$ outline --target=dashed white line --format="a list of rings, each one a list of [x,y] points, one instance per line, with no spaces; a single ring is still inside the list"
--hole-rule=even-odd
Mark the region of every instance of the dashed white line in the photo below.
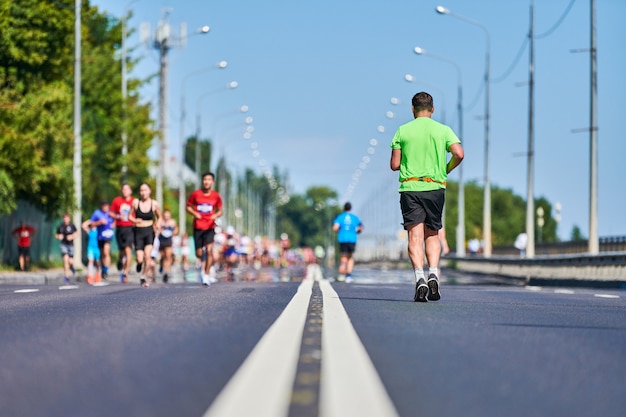
[[[63,286],[59,286],[59,290],[68,290],[77,289],[80,287],[77,285],[61,285]]]
[[[571,290],[563,289],[557,289],[553,291],[555,292],[553,293],[562,294],[574,294],[575,292]]]
[[[15,290],[14,293],[28,293],[39,292],[39,289],[22,289],[18,290]]]
[[[594,297],[602,298],[615,299],[620,298],[620,296],[611,294],[594,294]]]

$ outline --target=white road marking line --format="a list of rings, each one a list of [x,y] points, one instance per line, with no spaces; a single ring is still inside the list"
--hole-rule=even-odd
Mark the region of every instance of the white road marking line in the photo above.
[[[96,287],[105,286],[111,285],[107,282],[106,282],[100,281],[102,282],[96,282],[92,284],[92,286]]]
[[[527,290],[534,291],[541,291],[542,289],[542,287],[538,286],[527,286],[525,287]]]
[[[77,285],[61,285],[63,286],[59,286],[59,290],[66,290],[77,289],[80,287]]]
[[[39,289],[22,289],[18,290],[15,290],[14,293],[28,293],[39,292]]]
[[[288,414],[304,326],[313,285],[313,279],[305,279],[298,288],[297,292],[278,318],[259,341],[250,354],[205,413],[203,417],[245,416],[266,417],[280,417]]]
[[[556,289],[555,288],[554,293],[561,294],[574,294],[575,292],[571,290],[563,289]]]
[[[607,294],[594,294],[594,297],[603,298],[616,299],[621,297],[617,295]]]
[[[323,295],[322,361],[322,375],[320,391],[320,414],[326,417],[347,417],[351,416],[360,417],[390,417],[399,416],[374,366],[351,323],[349,318],[337,294],[327,280],[321,280],[320,285]]]

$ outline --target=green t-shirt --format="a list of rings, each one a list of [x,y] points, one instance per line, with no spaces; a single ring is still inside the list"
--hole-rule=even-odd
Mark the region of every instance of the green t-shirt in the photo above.
[[[427,191],[445,188],[443,184],[447,179],[446,167],[447,163],[447,154],[450,150],[450,145],[461,142],[451,128],[428,117],[418,117],[412,121],[400,126],[396,132],[391,143],[391,149],[401,149],[402,154],[399,173],[400,186],[399,191]],[[409,178],[419,178],[421,177],[429,178],[438,182],[431,182],[412,180],[402,182]]]

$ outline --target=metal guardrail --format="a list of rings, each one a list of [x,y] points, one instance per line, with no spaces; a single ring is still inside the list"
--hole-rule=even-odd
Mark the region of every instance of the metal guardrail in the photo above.
[[[573,241],[548,243],[536,243],[535,250],[536,255],[553,255],[576,254],[583,254],[588,252],[588,240]],[[626,236],[610,236],[599,238],[599,250],[601,253],[608,252],[626,252]],[[492,251],[492,255],[519,255],[520,250],[512,246],[495,246]]]

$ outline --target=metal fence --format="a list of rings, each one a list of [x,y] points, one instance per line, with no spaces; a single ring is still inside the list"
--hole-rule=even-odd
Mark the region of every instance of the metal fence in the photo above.
[[[49,260],[52,258],[60,258],[60,246],[58,241],[54,238],[54,234],[62,219],[47,219],[45,215],[33,206],[22,201],[18,201],[18,206],[17,210],[10,214],[6,215],[0,217],[0,263],[5,264],[16,264],[18,255],[17,244],[17,239],[13,236],[12,232],[19,226],[22,221],[36,229],[31,241],[31,259],[34,261]]]

